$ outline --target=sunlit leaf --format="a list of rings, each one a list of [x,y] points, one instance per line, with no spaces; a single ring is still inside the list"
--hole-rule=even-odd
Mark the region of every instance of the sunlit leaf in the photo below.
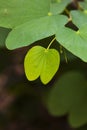
[[[54,49],[48,49],[48,50],[43,47],[39,46],[34,46],[36,47],[31,48],[27,54],[25,58],[24,66],[25,68],[25,72],[28,79],[28,80],[32,81],[37,79],[40,75],[40,78],[43,84],[47,84],[53,77],[57,71],[59,67],[60,61],[60,57],[58,51]]]

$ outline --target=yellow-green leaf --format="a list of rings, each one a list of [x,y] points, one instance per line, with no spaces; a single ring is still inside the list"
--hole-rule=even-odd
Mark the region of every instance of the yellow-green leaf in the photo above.
[[[43,47],[39,46],[35,46],[29,50],[25,58],[24,64],[25,72],[27,79],[31,81],[36,80],[40,75],[40,78],[43,84],[47,84],[53,77],[57,71],[59,67],[60,61],[60,56],[57,50],[53,49],[47,49]]]

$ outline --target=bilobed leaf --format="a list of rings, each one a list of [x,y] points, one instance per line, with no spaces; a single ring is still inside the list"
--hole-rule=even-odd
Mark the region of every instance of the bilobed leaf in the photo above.
[[[14,29],[10,32],[6,41],[6,45],[8,49],[13,49],[18,48],[24,46],[26,46],[36,41],[44,38],[55,34],[59,27],[61,28],[67,21],[67,17],[62,15],[56,15],[54,16],[48,16],[44,17],[34,20],[31,21],[21,25]]]
[[[86,80],[82,73],[77,72],[73,71],[69,71],[71,72],[68,72],[61,76],[58,81],[54,84],[48,96],[47,107],[49,111],[52,115],[59,116],[67,114],[69,115],[69,118],[68,119],[70,124],[74,127],[78,127],[85,124],[86,122],[87,124],[87,85]]]
[[[65,27],[60,30],[62,31],[58,30],[56,34],[56,38],[60,43],[61,45],[62,43],[62,47],[63,46],[75,55],[80,58],[84,61],[87,62],[87,24],[86,24],[82,26],[81,26],[78,31],[75,31],[71,29]]]
[[[54,49],[48,49],[48,50],[43,47],[39,46],[34,46],[36,47],[31,48],[27,54],[25,58],[24,65],[26,75],[28,79],[28,80],[32,81],[37,79],[40,75],[40,78],[43,84],[47,84],[53,77],[57,71],[59,67],[60,61],[60,57],[58,51]]]
[[[4,27],[13,28],[19,25],[29,21],[33,19],[40,18],[40,17],[47,16],[48,13],[50,8],[50,0],[2,0],[4,1],[0,0],[0,26]]]

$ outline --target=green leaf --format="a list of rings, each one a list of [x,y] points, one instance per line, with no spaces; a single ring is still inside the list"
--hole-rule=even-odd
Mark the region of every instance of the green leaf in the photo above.
[[[70,2],[70,0],[54,0],[56,1],[52,1],[50,8],[50,12],[54,13],[52,14],[57,14],[62,12],[62,10],[63,12],[66,7]]]
[[[4,27],[13,28],[19,25],[29,21],[33,19],[40,18],[40,17],[47,16],[49,11],[50,11],[50,0],[2,0],[4,1],[0,0],[0,26]]]
[[[80,5],[82,9],[87,10],[87,0],[80,2]]]
[[[5,41],[9,32],[12,30],[0,27],[0,47],[5,47]]]
[[[79,29],[82,25],[87,24],[87,13],[86,13],[83,11],[71,11],[71,15],[73,23],[74,23]]]
[[[24,46],[26,46],[36,41],[55,34],[56,30],[60,27],[65,25],[67,23],[67,19],[66,16],[56,15],[51,7],[55,6],[54,5],[50,0],[31,0],[33,1],[29,0],[24,1],[22,0],[16,0],[10,1],[12,0],[9,0],[5,1],[0,1],[0,26],[4,27],[11,28],[13,29],[11,33],[8,36],[6,43],[7,48],[9,49],[13,49],[18,48]],[[62,9],[69,1],[70,0],[66,0],[68,1],[64,3],[63,5],[64,1],[57,1],[57,4],[62,5],[61,8]],[[54,16],[51,16],[52,15]]]
[[[62,15],[56,15],[54,16],[48,16],[44,17],[34,20],[31,21],[21,25],[14,29],[10,32],[6,41],[6,45],[8,49],[12,49],[19,48],[19,47],[26,46],[36,41],[44,38],[55,34],[59,27],[65,26],[64,25],[67,21],[67,17]]]
[[[62,28],[61,27],[61,32],[60,29],[57,31],[56,36],[57,41],[59,41],[62,46],[63,46],[75,55],[80,58],[84,61],[87,62],[87,24],[83,25],[82,27],[80,27],[78,31],[75,31],[71,29],[66,27]]]
[[[34,46],[36,47],[31,48],[27,54],[25,58],[24,65],[26,75],[28,79],[28,80],[32,81],[37,79],[40,75],[40,78],[43,84],[47,84],[53,77],[57,71],[59,67],[60,61],[60,57],[58,51],[54,49],[48,49],[48,50],[43,47],[39,46]]]
[[[75,103],[76,106],[72,108],[72,110],[69,116],[69,122],[73,127],[77,127],[77,128],[84,125],[85,124],[87,124],[87,96],[82,96],[85,97],[80,100],[81,103],[76,105]],[[87,93],[87,89],[86,90],[86,95]],[[85,86],[87,87],[87,85]],[[85,92],[84,93],[85,95]]]
[[[68,72],[61,76],[59,80],[54,84],[52,89],[51,90],[48,96],[47,107],[49,111],[52,115],[59,116],[66,114],[70,115],[68,119],[70,124],[74,127],[78,127],[85,124],[86,122],[87,124],[87,85],[85,77],[81,73],[73,71],[69,71],[71,72]]]
[[[84,126],[83,126],[79,128],[75,129],[78,130],[87,130],[87,125],[86,125]]]

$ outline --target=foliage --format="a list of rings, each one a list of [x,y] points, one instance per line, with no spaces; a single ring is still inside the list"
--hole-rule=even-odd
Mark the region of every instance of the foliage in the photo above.
[[[71,71],[66,73],[62,76],[61,76],[59,80],[55,83],[53,88],[52,89],[49,94],[48,103],[48,108],[50,112],[54,115],[58,115],[58,116],[66,114],[69,112],[69,118],[68,116],[70,124],[74,127],[77,127],[82,125],[87,122],[87,113],[86,115],[87,109],[87,103],[86,105],[87,97],[87,85],[86,80],[82,74],[78,72]],[[65,84],[66,81],[66,86]],[[78,92],[78,96],[77,94]]]
[[[51,81],[55,74],[57,74],[57,70],[59,69],[60,61],[62,62],[62,58],[61,53],[63,53],[67,63],[67,58],[66,53],[68,52],[69,56],[68,56],[73,62],[79,59],[81,63],[82,61],[87,62],[87,0],[82,1],[76,0],[78,1],[72,0],[74,1],[68,0],[26,0],[3,0],[5,1],[0,0],[0,47],[6,47],[10,50],[16,49],[30,45],[34,47],[30,48],[25,57],[24,64],[24,68],[27,79],[31,81],[36,79],[40,77],[42,83],[46,85]],[[53,88],[50,93],[48,93],[47,109],[48,109],[50,113],[56,116],[63,115],[69,113],[69,121],[72,126],[77,127],[87,123],[87,95],[86,97],[87,91],[87,87],[86,80],[84,74],[76,72],[69,72],[59,78],[59,80],[57,76],[57,83],[52,84]],[[45,47],[41,42],[45,39],[49,38],[53,38],[51,42]],[[53,43],[57,42],[56,47],[52,48]],[[36,46],[33,45],[37,42],[41,43]],[[74,58],[69,57],[72,53]]]
[[[27,78],[31,81],[36,79],[40,76],[42,83],[47,84],[52,78],[58,69],[60,61],[60,57],[58,52],[54,49],[48,49],[48,50],[40,46],[36,46],[32,48],[27,54],[25,58],[25,71]]]

